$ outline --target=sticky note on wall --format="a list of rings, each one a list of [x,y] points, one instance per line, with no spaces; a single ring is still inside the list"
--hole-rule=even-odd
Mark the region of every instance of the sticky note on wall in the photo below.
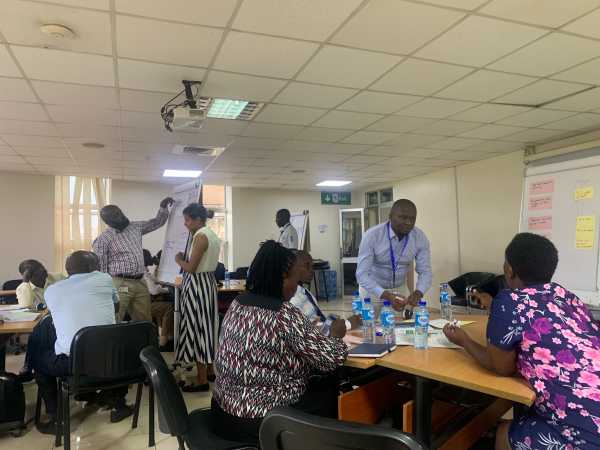
[[[539,217],[528,217],[528,229],[536,231],[539,230],[552,230],[552,216],[541,216]]]
[[[581,200],[592,199],[594,195],[594,187],[592,186],[586,186],[588,187],[583,187],[575,189],[575,200],[577,201]]]
[[[595,216],[591,215],[592,216],[578,216],[576,219],[576,235],[575,240],[577,249],[592,249],[594,245],[596,233],[596,229],[595,224],[596,220]]]

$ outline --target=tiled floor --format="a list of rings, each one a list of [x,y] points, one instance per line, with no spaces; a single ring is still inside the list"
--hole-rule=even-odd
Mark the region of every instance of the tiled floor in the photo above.
[[[138,426],[135,430],[131,430],[131,418],[116,424],[110,423],[109,413],[99,411],[94,408],[82,408],[82,404],[75,402],[71,402],[71,449],[76,450],[123,450],[148,449],[148,389],[144,388]],[[8,433],[0,434],[0,450],[49,450],[53,448],[54,440],[53,436],[40,434],[31,422],[21,437],[14,437]],[[155,409],[156,446],[151,448],[162,450],[178,450],[177,438],[161,433],[158,427],[158,413]],[[199,408],[209,407],[210,403],[210,393],[183,393],[189,411]],[[31,418],[34,414],[37,388],[34,382],[25,384],[26,403],[27,407],[26,418]],[[7,356],[7,371],[15,373],[19,371],[23,360],[23,355],[17,356]],[[133,404],[135,399],[135,389],[131,388],[128,395],[128,403]]]

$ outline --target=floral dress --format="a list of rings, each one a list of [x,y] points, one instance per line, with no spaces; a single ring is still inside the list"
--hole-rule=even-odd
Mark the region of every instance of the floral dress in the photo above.
[[[594,323],[590,313],[581,300],[558,284],[550,283],[532,286],[518,290],[504,290],[492,302],[487,334],[489,343],[504,350],[516,350],[518,371],[529,383],[536,393],[536,401],[527,413],[515,418],[509,430],[509,440],[514,450],[600,450],[600,330],[598,323]]]

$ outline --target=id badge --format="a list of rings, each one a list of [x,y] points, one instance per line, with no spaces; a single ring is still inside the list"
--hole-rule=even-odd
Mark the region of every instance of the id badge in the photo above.
[[[120,293],[128,293],[128,288],[127,286],[123,286],[118,289],[119,294]]]

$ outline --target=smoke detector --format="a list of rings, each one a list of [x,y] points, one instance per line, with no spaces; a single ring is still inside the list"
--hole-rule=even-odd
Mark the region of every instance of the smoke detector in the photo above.
[[[45,24],[40,27],[41,32],[46,35],[56,39],[72,39],[76,37],[76,33],[68,27],[60,24]]]

